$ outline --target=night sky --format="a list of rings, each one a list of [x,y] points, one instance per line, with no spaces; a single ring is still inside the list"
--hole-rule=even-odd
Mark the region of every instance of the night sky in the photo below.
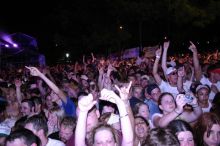
[[[0,10],[0,31],[9,34],[20,32],[35,37],[38,43],[39,52],[45,54],[49,61],[56,61],[62,58],[64,53],[68,52],[72,53],[73,58],[92,52],[99,53],[109,53],[109,52],[127,48],[137,47],[141,45],[146,46],[156,44],[161,41],[164,36],[168,36],[177,44],[182,41],[187,41],[192,39],[205,41],[210,38],[209,42],[219,42],[219,29],[217,29],[219,25],[219,14],[217,11],[220,7],[220,2],[218,5],[214,4],[214,8],[206,3],[213,0],[207,0],[201,4],[201,3],[195,0],[191,4],[195,10],[193,11],[187,11],[185,8],[185,3],[181,4],[167,4],[168,0],[162,0],[157,2],[151,0],[147,1],[101,0],[87,0],[83,1],[77,0],[70,2],[61,2],[54,1],[50,2],[30,1],[14,1],[16,2],[9,1],[4,4]],[[205,14],[200,16],[196,11],[200,12],[206,10],[208,17]],[[119,29],[121,25],[124,29]]]

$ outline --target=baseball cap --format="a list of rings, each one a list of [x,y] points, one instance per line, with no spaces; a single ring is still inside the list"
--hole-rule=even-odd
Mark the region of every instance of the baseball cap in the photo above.
[[[150,79],[149,76],[145,75],[141,76],[141,79],[144,79],[149,80]]]
[[[157,84],[151,84],[147,85],[145,92],[146,91],[149,95],[151,95],[151,91],[155,89],[155,88],[159,88]]]
[[[210,88],[206,85],[199,85],[196,87],[196,91],[197,93],[200,89],[205,88],[205,89],[210,90]]]
[[[166,75],[168,75],[173,72],[176,71],[176,68],[172,67],[168,67],[170,68],[167,68],[166,73]]]
[[[89,78],[85,75],[81,75],[81,77],[80,78],[87,81],[88,79]]]

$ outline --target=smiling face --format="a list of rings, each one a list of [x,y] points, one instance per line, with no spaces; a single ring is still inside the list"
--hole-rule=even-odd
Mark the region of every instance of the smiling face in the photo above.
[[[210,130],[211,131],[205,131],[204,136],[203,134],[203,139],[205,143],[209,146],[218,146],[220,143],[220,125],[218,124],[213,124]]]
[[[149,130],[149,128],[144,120],[140,118],[135,118],[135,134],[136,134],[138,138],[143,138],[147,137]]]
[[[168,94],[165,95],[164,94],[161,100],[161,105],[160,103],[159,108],[164,112],[162,113],[166,113],[164,114],[168,113],[172,112],[175,108],[176,106],[175,101],[173,97],[174,96],[172,96]]]

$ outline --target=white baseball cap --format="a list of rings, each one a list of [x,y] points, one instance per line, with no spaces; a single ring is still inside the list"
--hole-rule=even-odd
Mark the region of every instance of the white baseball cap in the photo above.
[[[168,67],[170,68],[167,68],[166,73],[166,75],[168,75],[173,72],[176,71],[176,68],[172,67]]]

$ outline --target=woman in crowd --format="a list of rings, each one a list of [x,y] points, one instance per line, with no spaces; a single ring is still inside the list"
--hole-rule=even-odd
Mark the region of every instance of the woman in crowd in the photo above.
[[[215,114],[211,113],[203,113],[203,115],[199,118],[197,123],[195,127],[195,133],[197,144],[199,146],[219,146],[220,142],[220,120]]]
[[[159,107],[162,112],[162,114],[157,113],[152,116],[152,119],[154,126],[159,127],[165,127],[173,120],[177,119],[181,119],[187,122],[193,122],[197,120],[198,118],[202,113],[202,111],[197,102],[197,98],[193,98],[193,101],[188,103],[187,102],[185,99],[185,98],[184,94],[181,94],[177,95],[176,100],[174,98],[172,94],[167,92],[165,92],[160,95],[158,102]],[[184,107],[186,104],[190,104],[193,108],[193,110],[192,112],[188,112],[184,111]]]
[[[116,141],[116,135],[113,131],[109,126],[99,126],[93,129],[92,136],[92,145],[96,146],[99,145],[103,145],[116,146],[122,145],[123,146],[133,146],[133,133],[132,126],[126,107],[125,103],[121,100],[123,99],[121,89],[117,88],[119,91],[122,98],[122,99],[112,91],[111,90],[103,89],[101,93],[102,100],[105,100],[110,101],[116,104],[118,108],[119,112],[121,128],[122,134],[123,136],[121,144]],[[86,121],[88,113],[88,111],[97,103],[93,99],[92,93],[87,96],[85,96],[80,99],[78,103],[79,113],[77,124],[75,132],[75,141],[76,139],[75,145],[78,146],[85,146],[86,144],[85,137],[86,139]],[[128,89],[128,94],[131,84],[131,83],[130,82]]]
[[[140,116],[136,116],[134,119],[134,137],[135,135],[134,139],[135,137],[134,142],[134,146],[140,146],[144,141],[148,135],[150,130],[150,127],[148,121],[144,118]]]
[[[197,86],[196,89],[196,96],[198,99],[198,103],[199,105],[202,109],[203,113],[208,112],[210,112],[211,106],[212,108],[212,104],[209,100],[209,98],[210,88],[206,85],[201,85],[201,84]]]
[[[148,105],[144,103],[137,103],[134,108],[133,110],[134,116],[140,116],[144,118],[149,124],[150,128],[153,128],[152,121],[150,119],[150,113]]]
[[[176,135],[180,143],[180,146],[195,146],[193,131],[193,130],[190,125],[186,122],[181,120],[173,120],[175,121],[171,121],[167,127]]]

